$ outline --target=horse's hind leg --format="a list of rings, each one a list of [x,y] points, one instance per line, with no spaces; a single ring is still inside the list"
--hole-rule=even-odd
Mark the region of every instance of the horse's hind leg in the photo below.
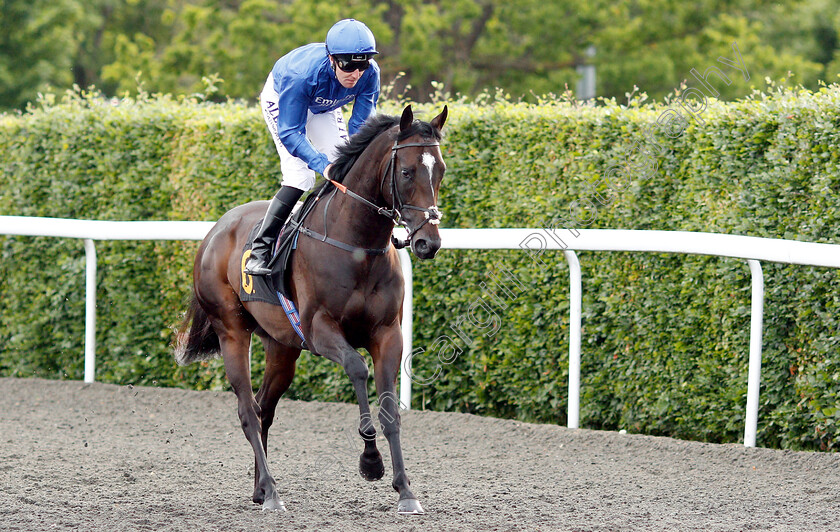
[[[261,428],[260,409],[253,393],[250,375],[250,361],[249,354],[250,332],[243,327],[220,327],[215,327],[219,338],[227,376],[237,398],[238,404],[238,413],[243,431],[254,452],[256,465],[255,476],[259,476],[259,485],[263,498],[263,510],[286,510],[283,504],[277,496],[275,482],[268,469]]]
[[[300,349],[282,345],[269,336],[261,335],[265,350],[266,366],[262,384],[256,396],[261,422],[261,439],[263,448],[267,456],[268,444],[268,433],[274,419],[276,406],[280,398],[290,385],[294,377],[296,362],[300,354]],[[254,502],[262,503],[265,499],[265,493],[261,484],[259,462],[255,458],[255,471]]]

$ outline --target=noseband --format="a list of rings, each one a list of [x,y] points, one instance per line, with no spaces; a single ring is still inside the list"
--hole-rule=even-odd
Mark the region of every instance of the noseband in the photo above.
[[[396,182],[396,154],[399,149],[411,147],[432,147],[439,146],[439,142],[421,143],[412,143],[400,144],[396,140],[391,149],[391,157],[380,184],[380,191],[384,187],[390,171],[391,177],[391,195],[393,204],[391,208],[381,207],[355,193],[340,183],[329,179],[334,186],[343,193],[363,203],[374,210],[379,214],[391,219],[394,224],[404,227],[409,231],[405,240],[401,240],[392,235],[391,241],[395,248],[400,249],[409,245],[414,235],[427,223],[435,225],[439,224],[442,214],[435,204],[427,209],[402,202]],[[424,213],[424,220],[412,230],[402,219],[403,210],[416,210]]]

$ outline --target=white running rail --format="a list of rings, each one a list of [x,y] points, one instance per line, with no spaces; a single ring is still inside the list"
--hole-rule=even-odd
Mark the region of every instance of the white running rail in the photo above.
[[[579,427],[581,308],[581,270],[575,251],[618,251],[696,254],[746,259],[749,266],[752,280],[751,332],[749,351],[749,369],[744,446],[755,447],[761,364],[764,284],[760,261],[840,268],[840,245],[698,232],[615,230],[570,230],[554,229],[440,229],[444,249],[520,249],[538,260],[547,251],[563,251],[570,268],[570,335],[569,358],[568,427]],[[0,234],[73,238],[83,239],[86,255],[86,293],[85,382],[93,382],[95,378],[95,341],[96,261],[95,240],[202,240],[215,222],[167,221],[138,222],[78,220],[30,217],[0,216]],[[412,353],[412,302],[411,261],[407,252],[401,249],[400,257],[407,285],[403,320],[404,358]],[[400,400],[405,408],[411,404],[411,364],[403,364],[401,373]]]

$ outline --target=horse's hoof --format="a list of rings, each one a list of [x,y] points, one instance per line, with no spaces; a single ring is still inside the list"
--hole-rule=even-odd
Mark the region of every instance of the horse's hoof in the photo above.
[[[407,515],[419,515],[425,513],[422,507],[417,499],[405,499],[398,502],[398,514]]]
[[[264,502],[262,508],[263,511],[272,511],[285,512],[286,510],[284,503],[279,499],[269,499]]]
[[[377,452],[373,458],[368,459],[364,453],[360,456],[359,471],[361,475],[365,480],[372,481],[380,480],[384,475],[385,470],[383,461],[380,454]]]

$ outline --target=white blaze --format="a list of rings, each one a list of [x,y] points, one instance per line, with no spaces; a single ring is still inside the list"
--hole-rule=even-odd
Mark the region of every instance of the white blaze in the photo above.
[[[427,152],[422,153],[422,162],[427,168],[431,177],[433,171],[436,161],[434,155]]]
[[[432,195],[433,201],[435,198],[434,189],[432,183],[433,170],[436,163],[435,156],[427,152],[422,153],[422,162],[427,168],[429,173],[430,185],[432,189]]]

